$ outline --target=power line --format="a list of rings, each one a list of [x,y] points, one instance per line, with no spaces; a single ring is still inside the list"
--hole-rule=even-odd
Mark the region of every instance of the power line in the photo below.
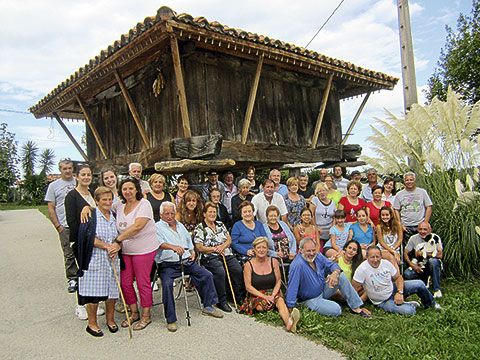
[[[341,0],[337,7],[335,8],[331,14],[326,20],[316,33],[312,38],[306,45],[305,48],[307,48],[315,38],[328,22],[335,13],[345,0]]]
[[[22,111],[14,110],[10,109],[6,109],[0,108],[0,111],[5,112],[13,113],[26,114],[31,114],[30,112]]]

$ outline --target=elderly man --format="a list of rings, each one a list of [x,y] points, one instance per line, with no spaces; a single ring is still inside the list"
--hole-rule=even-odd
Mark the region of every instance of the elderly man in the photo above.
[[[321,168],[319,171],[319,180],[316,181],[312,183],[312,190],[314,191],[316,190],[316,186],[321,182],[325,182],[325,179],[326,177],[329,173],[327,168]]]
[[[160,207],[160,214],[161,220],[156,224],[157,228],[157,234],[160,244],[160,248],[155,260],[158,264],[159,268],[159,274],[162,284],[162,301],[164,305],[164,312],[167,323],[167,329],[173,333],[177,330],[175,305],[173,287],[174,280],[181,276],[181,271],[180,260],[184,265],[184,270],[186,275],[190,275],[190,279],[199,293],[202,300],[203,307],[202,314],[218,318],[222,318],[223,314],[217,309],[212,306],[218,302],[218,299],[212,274],[208,271],[194,262],[195,256],[194,248],[190,235],[183,224],[175,220],[176,209],[175,204],[168,202],[163,202]]]
[[[286,300],[287,307],[292,308],[299,302],[303,302],[304,305],[322,315],[337,317],[341,315],[342,310],[339,304],[329,299],[339,290],[350,308],[353,312],[364,317],[371,317],[369,311],[360,307],[363,303],[357,293],[343,273],[338,264],[328,259],[316,250],[316,242],[310,238],[303,238],[300,243],[300,256],[296,256],[290,266]]]
[[[60,244],[62,248],[67,281],[68,281],[68,293],[74,293],[77,288],[77,274],[78,270],[74,254],[70,245],[69,234],[69,229],[67,224],[64,203],[65,197],[67,193],[74,189],[76,185],[76,181],[73,176],[73,162],[69,159],[64,159],[59,162],[59,169],[61,174],[61,178],[56,180],[49,184],[44,200],[47,202],[49,219],[55,227],[59,235]]]
[[[234,183],[234,176],[232,172],[229,171],[224,174],[225,195],[223,201],[223,203],[227,209],[230,217],[232,216],[232,208],[231,203],[232,199],[238,192],[237,186]]]
[[[426,190],[416,187],[416,175],[412,172],[406,172],[403,177],[405,188],[397,193],[393,205],[394,210],[398,219],[400,219],[404,232],[404,243],[406,243],[410,237],[418,232],[418,225],[423,222],[429,223],[432,212],[432,202]]]
[[[372,189],[373,187],[378,185],[382,187],[382,184],[378,182],[378,179],[377,170],[373,168],[371,168],[367,170],[367,178],[368,182],[366,186],[363,186],[361,196],[366,202],[370,202],[373,200]]]
[[[141,178],[143,169],[142,165],[139,163],[130,163],[129,166],[129,175],[139,180],[142,192],[144,194],[151,192],[151,188],[149,183]]]
[[[434,295],[434,298],[441,298],[442,294],[440,286],[441,280],[441,274],[442,264],[441,260],[443,255],[443,246],[440,238],[437,234],[434,243],[434,251],[425,258],[422,250],[430,239],[427,236],[433,233],[430,224],[426,222],[421,222],[418,227],[418,233],[410,237],[404,251],[404,260],[410,267],[404,272],[404,279],[420,279],[428,283],[428,279],[431,275]]]
[[[282,221],[287,222],[287,216],[288,212],[286,206],[283,196],[274,190],[275,184],[271,179],[266,179],[263,184],[263,191],[256,195],[252,198],[252,202],[255,208],[255,215],[257,220],[265,224],[267,223],[266,209],[271,205],[275,205],[279,209],[281,218]]]
[[[357,269],[354,274],[352,284],[357,291],[365,291],[363,296],[369,298],[372,303],[387,312],[405,315],[415,315],[416,309],[419,305],[417,302],[405,302],[404,299],[413,294],[418,295],[424,307],[438,309],[442,308],[435,301],[432,295],[428,290],[423,282],[419,280],[410,280],[404,281],[402,277],[395,268],[389,261],[382,259],[381,250],[377,247],[373,245],[367,249],[367,259]]]
[[[354,180],[360,182],[361,182],[362,176],[362,174],[357,170],[355,170],[350,173],[350,181]]]
[[[281,179],[281,172],[277,169],[272,169],[269,174],[269,179],[273,181],[274,183],[274,191],[278,193],[283,197],[287,195],[288,193],[288,189],[286,185],[280,183]]]
[[[225,185],[221,182],[217,179],[219,179],[219,175],[217,171],[213,170],[209,170],[207,173],[207,181],[202,184],[201,185],[201,194],[204,202],[209,201],[209,197],[211,190],[216,189],[220,190],[221,197],[220,201],[223,202],[225,196],[226,190]]]
[[[342,193],[342,195],[346,195],[346,188],[349,181],[349,180],[343,177],[343,168],[338,165],[333,167],[333,176],[334,182],[338,191]]]

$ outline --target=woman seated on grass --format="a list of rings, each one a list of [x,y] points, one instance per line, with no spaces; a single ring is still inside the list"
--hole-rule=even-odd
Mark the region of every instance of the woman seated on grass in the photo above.
[[[357,268],[363,261],[360,244],[355,240],[349,240],[344,244],[342,253],[336,259],[336,261],[349,281],[352,282],[353,275]]]
[[[268,246],[268,241],[266,237],[257,237],[252,244],[255,257],[247,261],[244,266],[244,281],[247,292],[247,297],[239,310],[250,315],[255,311],[269,311],[277,308],[284,323],[287,331],[296,332],[296,326],[300,316],[298,309],[294,308],[290,315],[281,292],[281,277],[279,264],[277,260],[268,256],[269,247]]]

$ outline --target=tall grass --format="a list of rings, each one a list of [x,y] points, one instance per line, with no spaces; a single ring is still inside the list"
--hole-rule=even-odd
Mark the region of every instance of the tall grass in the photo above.
[[[460,203],[455,207],[458,197],[456,192],[454,182],[462,176],[458,171],[454,170],[448,172],[440,171],[435,172],[423,178],[424,185],[430,196],[434,205],[431,223],[434,232],[440,235],[442,239],[444,247],[444,253],[443,257],[446,272],[457,277],[470,277],[480,275],[480,237],[475,230],[475,226],[480,226],[480,199],[478,196],[467,204]]]

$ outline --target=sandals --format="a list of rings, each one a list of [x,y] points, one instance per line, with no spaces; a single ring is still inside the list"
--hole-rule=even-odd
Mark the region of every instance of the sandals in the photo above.
[[[133,323],[140,321],[140,317],[138,312],[133,312],[130,318],[130,319],[131,324],[135,324]],[[126,319],[122,321],[121,326],[122,328],[126,328],[129,327],[128,320]]]
[[[297,324],[300,319],[301,313],[300,315],[300,311],[296,308],[293,308],[293,309],[290,315],[287,327],[287,331],[294,333],[298,332],[297,331]]]
[[[150,317],[142,317],[142,319],[136,323],[133,327],[133,330],[136,331],[142,330],[146,328],[152,321]]]

